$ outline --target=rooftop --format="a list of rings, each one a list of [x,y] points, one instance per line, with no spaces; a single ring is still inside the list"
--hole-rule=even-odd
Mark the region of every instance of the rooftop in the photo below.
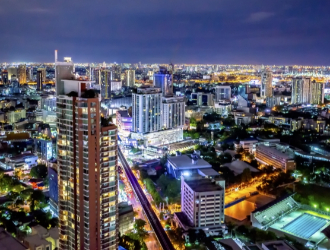
[[[195,192],[204,192],[219,191],[224,189],[211,180],[209,179],[204,178],[202,179],[197,179],[191,178],[193,179],[184,179],[184,182]]]
[[[193,164],[192,159],[187,155],[178,155],[180,156],[176,156],[168,157],[168,162],[177,170],[194,169],[211,168],[211,166],[209,163],[202,159],[198,159],[196,162],[196,164]]]
[[[0,228],[0,249],[3,250],[27,250],[28,248],[26,247],[20,242],[15,238],[13,237],[6,231],[2,228]]]
[[[277,149],[273,147],[266,146],[261,144],[260,143],[257,147],[257,151],[258,149],[262,150],[267,151],[277,156],[278,157],[280,157],[287,160],[290,159],[292,159],[292,157],[285,153],[284,153]]]
[[[248,168],[252,172],[259,172],[259,170],[253,167],[247,163],[243,161],[237,160],[236,161],[232,161],[234,162],[224,164],[223,166],[227,167],[232,171],[233,171],[235,175],[238,175],[243,173],[244,169]]]

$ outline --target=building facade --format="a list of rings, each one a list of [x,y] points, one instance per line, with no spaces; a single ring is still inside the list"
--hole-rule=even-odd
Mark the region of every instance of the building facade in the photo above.
[[[231,87],[227,85],[219,85],[221,86],[216,86],[215,89],[215,98],[216,102],[220,101],[221,100],[230,100],[231,98]]]
[[[59,189],[59,217],[60,237],[59,250],[71,250],[106,249],[115,250],[118,246],[117,177],[117,129],[115,125],[103,124],[100,114],[100,98],[92,89],[92,81],[67,80],[64,72],[57,72],[57,77],[63,73],[64,78],[57,78],[57,97],[58,155],[57,161],[58,167]],[[64,66],[70,68],[69,64]]]
[[[174,97],[170,97],[168,98],[164,97],[163,100],[161,108],[161,114],[162,112],[161,120],[161,124],[164,129],[180,128],[184,128],[183,127],[185,123],[185,103],[184,98]]]
[[[126,86],[129,87],[134,87],[135,83],[135,71],[136,70],[130,69],[125,71],[126,75]]]
[[[138,88],[137,93],[133,93],[132,104],[132,116],[133,118],[132,131],[138,133],[146,133],[155,132],[161,130],[162,126],[161,125],[161,114],[162,94],[160,88]]]
[[[43,90],[43,85],[46,80],[46,69],[44,68],[38,68],[37,71],[37,90],[39,91]]]
[[[210,231],[220,231],[221,227],[224,222],[224,191],[223,187],[219,185],[216,181],[206,178],[183,177],[182,175],[181,180],[181,210],[186,216],[190,223],[192,227],[197,228],[206,229]]]
[[[266,145],[259,144],[256,148],[255,155],[256,159],[260,162],[267,165],[271,165],[276,168],[280,168],[282,170],[286,172],[288,170],[294,170],[295,168],[295,162],[293,157],[289,155],[282,152],[274,147],[264,146]]]
[[[173,79],[172,72],[166,70],[168,69],[161,67],[158,73],[155,73],[153,77],[153,83],[155,88],[160,88],[162,93],[163,93],[163,96],[168,97],[172,97],[173,95]]]
[[[27,82],[26,71],[26,65],[24,64],[20,64],[22,65],[19,65],[17,70],[18,72],[18,80],[20,84],[25,84]]]
[[[272,78],[273,80],[272,71],[269,69],[265,69],[261,74],[261,80],[260,97],[263,98],[270,97],[273,95],[272,86]]]

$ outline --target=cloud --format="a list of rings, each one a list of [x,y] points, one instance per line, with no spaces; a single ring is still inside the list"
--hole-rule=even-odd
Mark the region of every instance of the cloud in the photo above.
[[[263,11],[259,12],[251,13],[247,20],[249,22],[258,22],[269,18],[275,15],[276,14],[272,12],[268,12]]]

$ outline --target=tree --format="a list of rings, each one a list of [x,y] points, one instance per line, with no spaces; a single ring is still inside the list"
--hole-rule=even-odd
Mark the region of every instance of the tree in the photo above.
[[[30,173],[31,177],[44,179],[45,178],[47,177],[48,171],[47,167],[44,165],[38,165],[36,166],[31,168],[31,169]]]
[[[241,176],[241,181],[244,182],[248,182],[252,179],[251,172],[249,168],[245,168],[242,173]]]
[[[42,191],[38,190],[33,190],[33,192],[30,196],[31,202],[31,209],[32,211],[35,210],[35,206],[36,202],[43,203],[45,202],[45,197]]]

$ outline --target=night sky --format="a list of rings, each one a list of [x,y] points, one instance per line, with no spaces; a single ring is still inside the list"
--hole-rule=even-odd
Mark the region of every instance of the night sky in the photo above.
[[[54,50],[59,49],[59,58],[70,55],[75,62],[121,62],[135,63],[140,61],[144,63],[206,63],[229,64],[292,64],[315,65],[330,65],[330,0],[87,0],[1,0],[0,9],[0,62],[34,61],[39,62],[54,62]]]

